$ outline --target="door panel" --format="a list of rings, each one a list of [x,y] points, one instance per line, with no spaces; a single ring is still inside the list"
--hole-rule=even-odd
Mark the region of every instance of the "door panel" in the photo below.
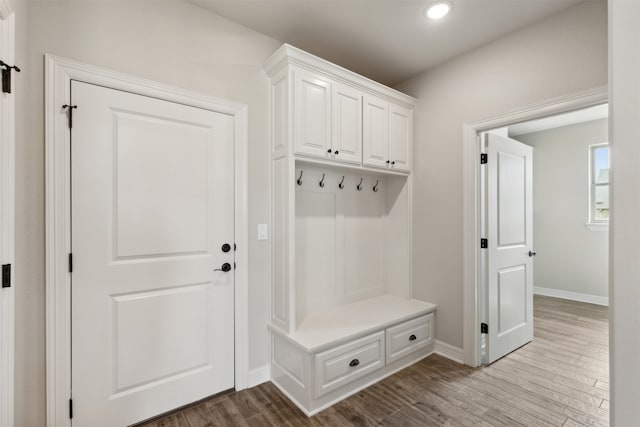
[[[511,139],[493,134],[486,134],[488,159],[487,168],[487,221],[489,246],[488,250],[487,277],[488,318],[489,332],[487,336],[487,349],[488,361],[492,362],[532,340],[533,336],[533,291],[532,258],[527,254],[532,248],[532,148]]]
[[[387,168],[389,157],[389,109],[388,102],[366,94],[363,98],[363,165]]]
[[[100,426],[129,425],[224,390],[234,387],[233,272],[213,271],[226,261],[233,266],[233,252],[223,253],[220,245],[234,241],[233,143],[234,122],[231,116],[74,81],[72,85],[72,100],[77,105],[72,132],[72,247],[74,258],[72,282],[72,385],[74,404],[74,424]]]
[[[390,104],[389,109],[389,157],[391,161],[391,168],[396,170],[409,171],[410,167],[409,161],[410,157],[410,142],[412,138],[412,110],[394,104]]]
[[[333,104],[332,121],[333,132],[332,145],[335,160],[351,163],[361,164],[362,160],[362,97],[361,92],[348,86],[334,83],[332,100]],[[334,153],[338,150],[338,154]]]
[[[295,153],[325,158],[330,158],[331,142],[331,84],[327,81],[312,73],[302,70],[296,70],[295,77],[295,88],[296,106],[294,111],[296,115],[295,124]]]

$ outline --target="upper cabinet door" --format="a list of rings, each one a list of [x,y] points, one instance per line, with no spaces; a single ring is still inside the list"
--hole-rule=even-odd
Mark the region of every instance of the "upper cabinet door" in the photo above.
[[[334,160],[358,164],[362,164],[362,92],[345,85],[333,83],[332,102],[333,106],[332,117],[332,147]]]
[[[390,168],[395,170],[406,171],[410,171],[410,154],[412,135],[412,111],[404,107],[390,103],[389,110],[389,150]]]
[[[295,75],[295,149],[297,154],[326,158],[331,158],[331,83],[315,74],[302,70],[296,70]]]
[[[376,97],[364,94],[363,101],[363,165],[387,168],[389,157],[389,106],[388,102]]]

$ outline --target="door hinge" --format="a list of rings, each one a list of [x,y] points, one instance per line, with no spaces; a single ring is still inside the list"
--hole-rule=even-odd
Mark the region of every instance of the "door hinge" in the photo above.
[[[69,253],[68,260],[68,267],[69,273],[72,273],[73,271],[73,257],[72,253]]]
[[[69,129],[72,129],[73,119],[73,110],[78,108],[78,106],[76,105],[68,105],[66,104],[62,106],[63,109],[67,109],[68,111],[68,125]]]
[[[488,324],[486,323],[481,323],[481,333],[484,334],[488,334]]]
[[[15,65],[11,66],[0,60],[0,65],[2,68],[1,72],[2,86],[2,93],[12,93],[12,82],[11,84],[12,77],[11,73],[13,69],[17,72],[21,72],[20,68]]]
[[[73,419],[73,400],[71,399],[69,399],[69,418],[72,419]]]
[[[488,239],[484,238],[481,238],[481,249],[485,249],[488,248]]]
[[[2,288],[7,288],[11,287],[11,264],[6,264],[2,265]]]
[[[483,164],[487,164],[488,162],[488,155],[485,153],[481,153],[480,156],[480,163]]]

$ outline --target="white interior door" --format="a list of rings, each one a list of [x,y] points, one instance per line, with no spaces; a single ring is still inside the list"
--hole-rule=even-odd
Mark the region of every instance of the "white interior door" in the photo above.
[[[71,98],[75,106],[71,136],[72,214],[72,373],[73,423],[80,426],[126,426],[234,386],[234,263],[233,118],[227,115],[75,81],[71,84]],[[215,271],[228,262],[229,271]],[[226,253],[221,247],[226,243],[231,247]]]
[[[532,249],[532,148],[519,142],[506,137],[487,133],[487,202],[488,256],[487,283],[488,313],[487,356],[489,364],[533,339],[533,291],[532,258],[529,253]]]

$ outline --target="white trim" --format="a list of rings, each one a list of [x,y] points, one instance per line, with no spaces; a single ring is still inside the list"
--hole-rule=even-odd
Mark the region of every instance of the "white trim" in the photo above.
[[[533,293],[537,295],[546,296],[581,302],[605,306],[608,306],[608,297],[605,297],[588,294],[574,292],[542,287],[538,287],[534,286]]]
[[[332,79],[352,87],[356,87],[360,90],[375,96],[381,97],[391,102],[411,108],[415,105],[416,99],[408,95],[339,66],[302,50],[288,44],[283,44],[271,57],[266,60],[263,67],[268,76],[273,78],[274,74],[280,70],[287,64],[294,64],[299,67],[309,70],[315,73],[320,73]]]
[[[247,387],[248,359],[248,278],[247,272],[248,252],[247,147],[247,106],[203,95],[171,86],[45,54],[45,105],[46,249],[46,324],[47,426],[69,426],[68,401],[70,394],[70,309],[68,302],[70,297],[69,276],[67,269],[67,256],[70,248],[69,189],[69,160],[68,142],[70,134],[66,122],[65,112],[60,107],[69,101],[70,85],[72,79],[231,115],[235,117],[235,231],[237,247],[236,258],[235,291],[235,387],[239,390]]]
[[[609,224],[608,222],[606,223],[586,223],[585,226],[588,230],[593,231],[608,231],[609,229]]]
[[[479,311],[478,288],[480,271],[479,264],[479,241],[480,237],[479,210],[479,160],[480,148],[476,138],[479,132],[507,126],[524,121],[536,119],[605,103],[608,99],[608,86],[601,86],[595,88],[554,98],[493,116],[481,121],[463,124],[463,310],[464,314],[463,325],[464,363],[471,366],[478,366],[480,362],[480,352]]]
[[[464,364],[464,349],[456,347],[438,340],[435,340],[434,353],[458,363]]]
[[[10,94],[0,93],[0,264],[10,264],[12,269],[11,286],[7,288],[0,288],[0,426],[9,427],[14,425],[14,405],[15,321],[15,254],[14,250],[15,234],[15,90]],[[15,18],[8,0],[0,0],[0,58],[11,65],[15,63]],[[13,71],[13,89],[15,89],[16,73]]]
[[[269,381],[271,380],[271,374],[270,363],[263,366],[252,370],[248,372],[247,379],[247,388],[251,388]]]

